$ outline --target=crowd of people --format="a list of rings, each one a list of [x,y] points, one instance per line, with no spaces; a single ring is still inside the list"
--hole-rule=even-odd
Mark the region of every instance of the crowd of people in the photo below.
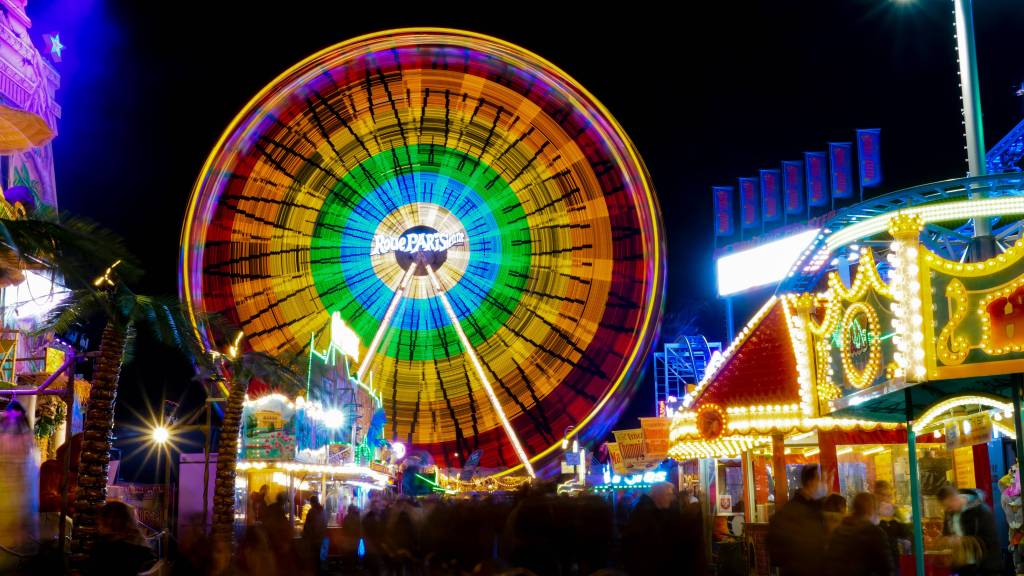
[[[325,573],[418,576],[478,574],[550,575],[555,576],[679,574],[704,576],[709,570],[700,505],[692,495],[676,493],[674,485],[661,482],[645,492],[621,493],[613,500],[594,495],[558,496],[547,485],[534,486],[510,496],[449,499],[436,498],[412,499],[377,492],[363,511],[353,505],[346,509],[339,529],[329,532],[327,515],[316,494],[310,497],[301,531],[295,529],[284,493],[259,510],[259,520],[243,528],[233,555],[228,544],[215,542],[201,533],[183,534],[171,573],[210,576],[318,576]],[[830,482],[822,477],[817,465],[804,466],[798,491],[771,517],[767,541],[770,559],[780,576],[895,576],[901,555],[909,552],[911,535],[908,521],[893,504],[893,487],[883,480],[876,483],[872,492],[857,493],[849,504],[843,496],[826,493]],[[949,550],[950,572],[962,576],[994,576],[1002,573],[1003,560],[997,537],[994,515],[979,491],[943,486],[935,496],[946,512],[943,546]],[[134,574],[150,566],[156,559],[143,542],[129,506],[109,501],[99,517],[99,538],[82,574]]]
[[[848,511],[844,496],[826,493],[829,482],[823,479],[817,464],[802,468],[800,489],[770,520],[768,536],[769,556],[773,565],[778,567],[780,576],[814,576],[824,574],[839,576],[894,576],[898,574],[900,551],[909,549],[910,527],[894,508],[892,488],[886,481],[875,482],[874,491],[856,494]],[[936,499],[944,509],[943,547],[951,551],[948,567],[951,573],[960,576],[995,576],[1003,573],[1003,558],[998,542],[994,515],[978,490],[962,490],[946,485],[937,492]]]
[[[706,567],[700,506],[688,495],[678,496],[672,483],[662,483],[645,492],[620,493],[615,501],[595,495],[573,496],[555,495],[552,486],[538,486],[504,497],[410,499],[376,493],[363,511],[351,505],[344,513],[339,532],[326,533],[327,522],[319,501],[313,500],[299,536],[287,516],[287,498],[279,498],[260,511],[260,521],[243,528],[233,558],[206,538],[182,539],[180,556],[174,567],[174,573],[202,575],[302,576],[328,573],[390,575],[532,574],[548,576],[682,573],[703,576]],[[328,543],[336,553],[327,558]]]

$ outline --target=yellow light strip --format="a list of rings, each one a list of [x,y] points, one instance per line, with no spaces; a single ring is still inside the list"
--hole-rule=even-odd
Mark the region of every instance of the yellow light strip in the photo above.
[[[1024,214],[1024,198],[1018,197],[1003,198],[975,199],[918,206],[901,210],[895,214],[919,215],[924,223],[940,222],[1005,215]],[[834,233],[826,239],[826,245],[830,251],[857,240],[876,235],[885,231],[894,213],[888,212],[848,226]]]
[[[330,474],[337,475],[357,475],[371,478],[380,484],[386,484],[389,479],[388,475],[370,468],[351,464],[341,465],[326,465],[295,462],[249,461],[241,460],[236,463],[236,470],[250,470],[281,469],[291,473],[297,472]]]
[[[416,266],[411,264],[402,277],[397,289],[393,295],[380,326],[374,336],[366,355],[357,372],[357,381],[362,382],[367,372],[370,368],[373,360],[385,333],[390,325],[395,312],[408,287],[409,282],[412,276]]]
[[[816,408],[813,396],[813,388],[814,374],[808,350],[808,329],[805,317],[796,310],[800,297],[793,295],[789,295],[783,298],[783,310],[794,355],[794,360],[796,367],[801,411],[806,417],[815,416]]]
[[[862,454],[866,456],[876,454],[884,451],[886,447],[882,446],[877,446],[863,451]]]
[[[937,418],[948,411],[961,406],[976,405],[995,408],[1003,412],[1012,412],[1012,404],[992,395],[975,394],[955,397],[938,402],[928,409],[914,422],[913,427],[914,432],[919,434]]]
[[[735,436],[755,436],[779,433],[786,434],[805,432],[837,430],[895,430],[905,427],[902,423],[880,422],[827,417],[804,417],[797,413],[789,413],[762,411],[766,406],[750,406],[746,412],[734,412],[729,416],[723,434],[728,437]],[[670,441],[676,443],[695,441],[709,442],[703,439],[693,422],[682,418],[674,418],[670,430]]]
[[[441,301],[460,340],[475,369],[483,387],[495,411],[498,415],[503,427],[519,458],[530,477],[535,478],[534,469],[500,403],[485,373],[476,353],[464,331],[459,320],[446,295],[433,269],[429,264],[424,264],[425,268],[438,297]],[[414,269],[411,265],[409,270]]]
[[[698,383],[693,392],[687,395],[684,401],[684,406],[690,406],[713,380],[719,371],[746,340],[760,321],[767,315],[776,301],[776,296],[772,295],[744,327],[725,351],[721,354],[719,362],[707,365],[704,378]]]
[[[982,262],[967,263],[956,261],[948,260],[924,247],[921,248],[926,263],[933,269],[942,271],[947,274],[962,278],[988,276],[1002,271],[1017,263],[1024,255],[1024,237],[1022,237],[1002,253]]]
[[[758,446],[769,444],[771,440],[771,436],[729,436],[710,441],[699,440],[686,442],[679,442],[672,446],[668,452],[669,457],[676,460],[685,460],[695,458],[713,458],[737,456],[746,451]]]

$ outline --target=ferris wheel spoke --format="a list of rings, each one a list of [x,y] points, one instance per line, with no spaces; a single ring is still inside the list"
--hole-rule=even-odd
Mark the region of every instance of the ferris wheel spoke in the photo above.
[[[406,271],[402,277],[398,287],[393,296],[382,321],[372,340],[366,356],[361,364],[357,373],[357,379],[361,382],[371,366],[377,350],[385,333],[390,325],[398,305],[402,299],[408,287],[409,282],[416,267],[411,265]]]

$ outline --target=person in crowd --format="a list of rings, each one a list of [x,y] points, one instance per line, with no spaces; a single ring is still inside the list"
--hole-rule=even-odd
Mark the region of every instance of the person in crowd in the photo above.
[[[676,559],[672,555],[660,554],[658,550],[677,549],[682,543],[684,536],[682,512],[676,502],[675,486],[670,483],[664,482],[652,486],[647,494],[641,496],[628,520],[623,537],[623,558],[626,571],[632,574],[667,574],[678,568]]]
[[[268,505],[267,500],[269,489],[267,485],[263,484],[258,491],[253,492],[250,496],[250,515],[248,519],[248,524],[262,522],[264,517],[265,512]]]
[[[837,528],[846,516],[848,507],[848,504],[845,497],[838,493],[832,493],[825,498],[822,502],[822,511],[825,522],[826,533],[829,535]]]
[[[973,489],[959,490],[949,484],[939,489],[935,497],[945,510],[943,535],[947,537],[952,550],[952,571],[959,576],[994,576],[1002,573],[1002,560],[1000,547],[998,542],[994,516],[992,510],[985,504],[983,495],[980,491]]]
[[[134,511],[129,505],[119,501],[108,501],[100,510],[97,520],[98,539],[93,546],[82,572],[86,576],[100,575],[107,576],[134,576],[152,567],[158,561],[154,551],[146,544],[135,517]]]
[[[358,506],[354,505],[349,505],[342,523],[342,532],[344,536],[342,546],[342,558],[345,563],[352,566],[356,565],[359,543],[363,536],[362,520]]]
[[[909,550],[912,533],[911,520],[902,508],[895,504],[894,490],[891,484],[885,480],[879,480],[874,483],[873,492],[878,501],[879,515],[880,519],[879,526],[886,534],[888,538],[889,549],[895,566],[899,566],[900,549]]]
[[[538,574],[558,574],[558,559],[551,545],[552,542],[557,542],[561,536],[555,529],[555,514],[552,499],[545,491],[550,491],[547,487],[541,486],[529,490],[522,498],[507,518],[505,532],[509,565],[518,568],[526,568]]]
[[[235,560],[234,573],[239,575],[252,576],[277,576],[280,568],[282,572],[291,573],[290,564],[281,563],[265,526],[254,525],[247,528],[238,544]]]
[[[827,483],[823,481],[818,464],[804,465],[801,471],[800,487],[791,499],[770,519],[767,542],[772,565],[779,567],[780,576],[817,576],[825,573],[823,569],[827,539],[821,501],[826,494]]]
[[[826,556],[826,573],[835,576],[895,576],[896,568],[889,550],[888,538],[883,530],[879,527],[878,502],[873,493],[861,492],[854,497],[852,514],[842,520],[840,524],[831,534]]]
[[[305,554],[308,566],[312,569],[312,573],[318,574],[322,572],[326,554],[323,554],[327,531],[327,518],[325,510],[319,500],[318,495],[314,494],[309,497],[310,507],[306,514],[302,532],[303,549]]]
[[[292,521],[289,517],[289,499],[286,491],[281,491],[276,494],[274,502],[265,508],[263,522],[263,531],[268,539],[278,565],[283,566],[295,565],[296,561],[293,540],[295,535]]]

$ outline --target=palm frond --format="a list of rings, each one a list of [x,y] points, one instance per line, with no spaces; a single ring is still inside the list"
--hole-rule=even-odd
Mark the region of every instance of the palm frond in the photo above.
[[[84,288],[72,291],[69,297],[45,316],[37,329],[39,333],[50,332],[65,333],[76,325],[86,323],[100,315],[106,315],[108,311],[108,303],[105,294],[90,289]]]
[[[137,330],[135,326],[131,324],[129,324],[125,332],[125,342],[121,360],[123,365],[131,363],[135,356],[137,343]]]
[[[306,379],[302,374],[299,364],[293,357],[276,358],[263,352],[243,352],[232,363],[232,371],[236,378],[247,380],[257,378],[279,389],[293,394],[305,389]]]
[[[135,280],[140,273],[135,260],[122,239],[114,233],[87,219],[73,216],[64,217],[52,216],[44,212],[42,216],[18,220],[0,219],[0,251],[9,252],[29,263],[60,271],[67,284],[74,288],[80,288],[91,284],[92,280],[117,261],[121,261],[117,271],[119,277],[129,280]]]

